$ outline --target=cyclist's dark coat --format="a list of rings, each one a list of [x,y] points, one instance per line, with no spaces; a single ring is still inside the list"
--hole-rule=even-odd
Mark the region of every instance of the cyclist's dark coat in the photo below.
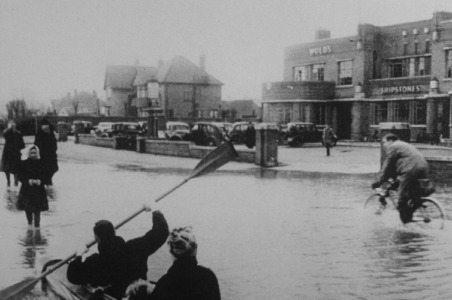
[[[99,254],[96,253],[88,257],[82,262],[81,257],[77,256],[69,265],[67,272],[67,277],[68,281],[74,284],[90,284],[93,286],[111,286],[104,291],[108,294],[118,299],[122,299],[128,285],[139,278],[146,280],[148,268],[147,261],[149,256],[159,249],[165,242],[169,234],[168,225],[162,213],[158,211],[154,211],[152,215],[153,221],[153,227],[144,236],[130,240],[126,242],[120,237],[116,236],[111,240],[105,243],[101,241],[98,246]]]
[[[417,195],[419,184],[417,179],[426,179],[428,175],[428,164],[421,153],[413,146],[405,142],[399,140],[394,142],[385,149],[386,155],[378,180],[382,183],[386,181],[390,178],[396,179],[400,182],[399,193],[399,198],[402,200],[407,200]]]

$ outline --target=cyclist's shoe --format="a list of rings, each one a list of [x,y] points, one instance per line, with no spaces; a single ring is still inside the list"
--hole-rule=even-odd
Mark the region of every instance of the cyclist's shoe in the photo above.
[[[377,215],[381,215],[385,209],[386,207],[386,205],[385,204],[381,204],[379,208],[376,212],[375,214]]]

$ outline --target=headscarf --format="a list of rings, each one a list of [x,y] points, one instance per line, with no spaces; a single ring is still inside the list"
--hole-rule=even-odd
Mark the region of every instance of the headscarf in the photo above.
[[[39,148],[35,145],[29,145],[23,149],[21,149],[21,160],[27,160],[29,158],[29,154],[32,149],[36,149],[37,153],[37,159],[40,159],[40,152]]]
[[[110,221],[106,220],[101,220],[97,222],[96,222],[94,227],[93,229],[94,233],[98,236],[101,241],[106,241],[111,239],[116,236],[115,231],[115,229],[113,225]]]
[[[168,239],[168,243],[170,247],[170,253],[176,258],[187,256],[197,256],[197,245],[195,236],[192,231],[191,225],[186,227],[178,228],[172,230]]]

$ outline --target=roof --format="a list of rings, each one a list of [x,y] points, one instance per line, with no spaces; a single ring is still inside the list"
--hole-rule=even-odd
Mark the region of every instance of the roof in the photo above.
[[[131,89],[137,70],[135,66],[107,66],[104,87],[105,90],[108,87],[116,89]]]
[[[133,82],[133,86],[135,86],[144,85],[153,80],[155,80],[157,73],[158,68],[156,67],[149,67],[139,66],[136,68],[136,72],[135,77]]]
[[[196,83],[201,84],[220,85],[224,84],[198,67],[198,66],[191,62],[187,59],[181,56],[175,56],[173,59],[166,63],[158,69],[157,76],[158,82],[163,83],[182,83],[191,84]]]

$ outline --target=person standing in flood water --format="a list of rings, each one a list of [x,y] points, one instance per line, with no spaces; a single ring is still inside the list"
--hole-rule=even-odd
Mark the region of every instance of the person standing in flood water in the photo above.
[[[57,151],[57,141],[54,132],[54,128],[47,119],[43,119],[40,123],[41,127],[36,134],[34,144],[40,149],[40,153],[43,166],[44,180],[44,186],[51,186],[54,184],[52,179],[54,175],[58,170]]]
[[[15,121],[11,120],[8,122],[8,126],[3,135],[5,142],[2,157],[0,169],[5,173],[7,180],[7,187],[10,187],[11,183],[10,179],[10,175],[13,174],[14,180],[14,186],[18,186],[18,181],[17,174],[20,163],[21,162],[20,157],[21,156],[20,151],[21,149],[25,148],[23,137],[20,131],[16,130],[16,126]]]
[[[326,125],[326,126],[323,132],[323,139],[324,145],[326,149],[326,155],[329,156],[330,156],[330,150],[333,146],[335,141],[335,135],[333,129],[330,125]]]
[[[47,211],[49,208],[46,190],[43,183],[44,181],[44,175],[42,171],[43,166],[40,158],[39,149],[36,145],[31,145],[22,150],[22,161],[19,168],[18,177],[19,181],[22,183],[20,188],[17,205],[18,210],[25,211],[27,220],[30,227],[32,226],[34,220],[34,228],[40,228],[40,216],[42,211]]]

